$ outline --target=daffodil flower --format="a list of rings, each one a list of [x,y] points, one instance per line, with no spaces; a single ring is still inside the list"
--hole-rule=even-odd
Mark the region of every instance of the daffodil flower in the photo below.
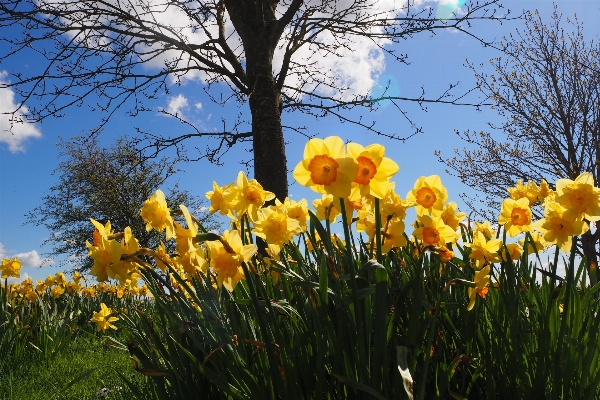
[[[149,199],[145,201],[141,210],[140,209],[140,214],[146,224],[146,232],[154,229],[158,232],[166,231],[166,240],[170,240],[174,235],[174,231],[173,220],[170,214],[170,211],[167,205],[164,193],[159,188]]]
[[[384,146],[377,144],[372,144],[366,147],[352,142],[347,144],[347,151],[358,163],[358,171],[353,183],[358,185],[361,195],[372,195],[380,199],[384,198],[389,190],[391,177],[397,173],[399,169],[398,165],[392,160],[384,156],[385,152]]]
[[[343,140],[337,136],[331,136],[324,139],[312,138],[306,145],[304,151],[304,159],[294,168],[293,175],[297,182],[304,186],[308,186],[319,193],[327,193],[337,197],[344,198],[350,195],[353,182],[357,176],[358,172],[358,162],[352,157],[347,156],[346,153]]]
[[[600,189],[594,186],[593,174],[586,172],[579,175],[574,181],[569,179],[558,179],[556,182],[556,197],[555,201],[568,209],[574,209],[582,218],[591,221],[596,221],[600,220]]]
[[[416,182],[412,190],[407,195],[405,200],[416,203],[416,212],[418,216],[427,214],[432,215],[438,215],[443,211],[445,202],[447,201],[448,196],[446,188],[442,185],[441,178],[435,174],[427,177],[421,176]]]
[[[498,223],[503,226],[509,236],[513,237],[522,232],[531,232],[531,224],[532,212],[529,206],[529,200],[526,198],[522,198],[518,200],[505,199],[502,204],[501,214],[498,219]]]
[[[113,316],[109,316],[114,312],[103,303],[100,304],[101,308],[99,312],[94,312],[91,322],[97,322],[97,331],[104,331],[110,328],[115,330],[118,328],[111,324],[119,319],[119,318]]]
[[[476,287],[468,287],[469,303],[466,309],[469,311],[473,309],[475,303],[476,297],[479,295],[481,298],[485,298],[489,290],[488,285],[490,281],[490,269],[489,265],[476,272],[474,279],[474,283],[476,284]]]

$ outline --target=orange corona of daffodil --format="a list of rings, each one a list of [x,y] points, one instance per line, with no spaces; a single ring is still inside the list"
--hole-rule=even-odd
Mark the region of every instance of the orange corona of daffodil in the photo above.
[[[414,230],[413,235],[427,245],[440,246],[438,247],[444,246],[448,243],[455,242],[457,236],[455,230],[445,224],[440,217],[432,217],[428,215],[424,215],[417,218],[418,227]]]
[[[111,324],[119,319],[119,318],[110,315],[114,312],[103,303],[100,304],[101,308],[99,312],[94,312],[91,322],[97,322],[97,331],[104,331],[110,328],[116,331],[117,327]]]
[[[559,179],[556,183],[556,197],[555,201],[560,204],[565,208],[575,210],[582,219],[586,219],[590,221],[596,221],[600,220],[600,189],[595,187],[593,175],[589,172],[585,172],[578,176],[574,181],[569,179]]]
[[[532,212],[529,206],[529,198],[524,197],[517,200],[509,199],[505,199],[502,204],[501,213],[499,216],[498,221],[500,225],[504,225],[504,228],[509,236],[513,237],[522,232],[531,232],[531,224]]]
[[[167,205],[164,193],[158,189],[149,199],[145,201],[141,210],[140,214],[146,224],[146,231],[155,230],[158,232],[162,232],[166,229],[166,240],[170,240],[174,235],[174,231],[173,220],[170,214],[170,211]]]
[[[438,215],[443,211],[445,202],[447,201],[448,196],[446,188],[442,185],[441,178],[435,174],[427,177],[423,176],[417,179],[413,188],[406,196],[406,200],[412,202],[416,202],[416,211],[418,216],[424,215],[428,214],[434,216]]]
[[[490,281],[490,269],[489,265],[476,272],[474,279],[474,283],[476,284],[476,287],[468,287],[469,303],[466,309],[469,311],[473,309],[477,295],[478,295],[482,298],[485,298],[489,290],[488,285]]]
[[[317,192],[331,194],[336,197],[346,198],[350,195],[352,184],[358,173],[358,162],[352,157],[347,156],[344,147],[344,142],[339,136],[331,136],[324,139],[314,138],[310,140],[305,147],[304,152],[304,159],[294,168],[293,175],[297,182],[304,186],[308,186]]]
[[[454,252],[444,246],[441,246],[438,250],[439,257],[441,262],[444,263],[452,260],[454,256]]]
[[[377,144],[372,144],[366,147],[356,143],[350,142],[347,146],[348,153],[358,162],[358,171],[353,183],[358,185],[362,197],[369,194],[381,199],[383,199],[389,190],[391,177],[397,173],[399,169],[398,165],[392,160],[384,156],[385,152],[384,146]]]

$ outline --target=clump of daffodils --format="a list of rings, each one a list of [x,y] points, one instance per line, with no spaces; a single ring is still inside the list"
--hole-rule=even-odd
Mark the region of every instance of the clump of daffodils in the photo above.
[[[383,253],[406,246],[410,240],[419,256],[432,251],[444,266],[454,260],[454,247],[461,238],[473,263],[464,272],[470,278],[467,309],[473,309],[477,297],[484,298],[488,292],[492,263],[518,261],[526,245],[528,252],[538,252],[553,244],[565,252],[570,250],[573,236],[581,235],[589,229],[587,222],[600,220],[600,189],[595,187],[591,174],[585,173],[573,180],[559,179],[553,191],[544,179],[539,183],[518,181],[515,187],[508,189],[509,198],[503,201],[497,222],[510,238],[530,234],[533,240],[503,244],[489,221],[477,222],[473,225],[465,223],[466,214],[460,211],[456,203],[448,200],[448,192],[438,175],[421,176],[403,198],[396,192],[396,184],[391,180],[399,170],[398,164],[385,156],[385,148],[377,143],[365,146],[355,143],[345,144],[341,137],[332,136],[322,139],[316,138],[309,140],[304,149],[304,156],[292,172],[297,182],[314,190],[318,195],[311,203],[306,200],[277,199],[255,179],[250,179],[242,172],[229,184],[213,182],[212,190],[205,194],[210,203],[209,212],[229,217],[232,229],[220,234],[203,232],[199,222],[183,204],[175,211],[169,209],[164,194],[159,190],[145,202],[140,212],[148,230],[164,231],[165,241],[174,240],[176,252],[168,254],[164,242],[155,249],[141,249],[130,229],[120,233],[111,232],[110,221],[103,225],[92,219],[95,230],[93,243],[88,243],[89,255],[94,261],[92,273],[102,282],[110,278],[118,279],[123,286],[134,287],[141,267],[175,271],[184,279],[211,279],[214,286],[232,291],[245,278],[244,271],[284,260],[289,243],[305,243],[309,250],[321,244],[298,237],[307,233],[310,203],[316,217],[330,225],[342,219],[358,233],[366,235],[369,243]],[[532,207],[544,206],[544,218],[534,222]],[[409,208],[415,208],[416,220],[409,225],[405,220]],[[259,255],[254,237],[264,242],[263,254]],[[173,221],[173,214],[183,215],[184,224]],[[154,258],[154,263],[143,262],[140,256]],[[173,287],[177,290],[180,283],[171,276]],[[406,232],[407,225],[414,227],[409,237]]]

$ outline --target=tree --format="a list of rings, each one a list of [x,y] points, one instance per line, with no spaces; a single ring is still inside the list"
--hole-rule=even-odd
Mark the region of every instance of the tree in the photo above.
[[[158,162],[145,159],[132,144],[132,139],[118,139],[112,147],[104,148],[100,146],[97,139],[76,138],[59,142],[61,160],[54,174],[59,176],[59,182],[50,188],[50,193],[42,199],[42,204],[27,214],[27,222],[45,226],[52,234],[45,242],[53,245],[50,256],[69,256],[61,264],[72,268],[75,260],[76,270],[87,271],[93,263],[87,256],[86,240],[92,242],[94,228],[90,222],[90,217],[104,224],[109,220],[115,232],[121,232],[129,225],[142,247],[155,248],[161,241],[165,242],[164,234],[160,234],[155,231],[146,232],[145,225],[140,215],[140,210],[144,202],[158,189],[164,187],[166,180],[176,172],[175,163],[165,157]],[[180,191],[175,183],[169,190],[164,190],[168,205],[173,210],[177,210],[180,204],[185,204],[192,212],[200,210],[204,201],[186,191]],[[206,212],[201,220],[208,230],[219,227],[216,219]]]
[[[560,178],[574,179],[583,172],[592,172],[597,186],[600,181],[600,108],[600,48],[597,43],[584,41],[582,24],[575,18],[566,20],[569,28],[566,32],[562,25],[562,16],[555,5],[550,24],[545,24],[537,12],[525,14],[525,29],[507,37],[501,45],[504,55],[490,60],[495,70],[495,74],[486,74],[473,68],[478,86],[488,99],[493,101],[494,107],[505,120],[502,124],[488,124],[497,134],[486,132],[456,132],[471,146],[460,151],[456,150],[453,158],[442,159],[462,181],[484,195],[484,199],[491,208],[499,209],[499,199],[507,197],[506,189],[514,185],[518,179],[539,181],[546,179],[550,184]],[[600,230],[582,235],[582,247],[588,263],[597,263],[596,243],[600,237]]]
[[[15,35],[2,38],[10,45],[10,51],[0,59],[32,50],[43,57],[45,68],[41,74],[25,75],[22,71],[14,72],[15,82],[3,84],[21,94],[21,109],[26,102],[35,100],[40,104],[29,107],[28,121],[38,121],[50,116],[62,115],[68,107],[82,104],[90,95],[99,95],[101,99],[92,106],[107,113],[99,129],[114,112],[129,101],[134,102],[130,114],[148,111],[143,99],[154,99],[162,91],[168,92],[170,79],[178,83],[185,79],[198,78],[206,84],[203,88],[214,102],[225,102],[230,99],[250,105],[250,130],[245,130],[243,120],[228,121],[221,132],[204,132],[186,121],[193,132],[170,137],[149,133],[147,149],[158,151],[171,146],[183,151],[183,142],[193,138],[216,138],[217,142],[203,156],[217,163],[221,155],[237,143],[251,141],[254,158],[254,177],[281,200],[287,196],[287,171],[281,111],[308,113],[315,116],[332,116],[393,138],[399,138],[398,134],[381,132],[371,123],[359,117],[353,118],[347,111],[359,106],[371,110],[383,99],[415,101],[423,107],[429,102],[459,104],[462,97],[452,96],[447,89],[438,97],[426,98],[424,92],[414,98],[382,96],[374,99],[368,95],[373,73],[368,71],[347,81],[336,76],[337,60],[364,52],[367,60],[387,54],[400,63],[405,63],[408,57],[385,47],[392,43],[400,43],[418,33],[452,29],[464,32],[485,44],[468,31],[474,20],[507,20],[506,14],[497,17],[498,0],[471,1],[455,13],[437,17],[433,6],[416,6],[414,0],[401,1],[399,6],[395,0],[258,0],[248,1],[224,0],[202,1],[112,0],[90,1],[68,0],[5,0],[0,3],[0,28]],[[18,108],[12,115],[15,123],[23,121]],[[301,127],[286,126],[290,131],[303,132]],[[143,67],[149,65],[160,66],[160,70]]]

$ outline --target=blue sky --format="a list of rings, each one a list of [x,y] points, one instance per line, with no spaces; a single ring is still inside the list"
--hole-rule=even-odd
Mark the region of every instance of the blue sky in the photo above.
[[[57,179],[52,173],[58,163],[56,145],[59,136],[66,138],[87,133],[102,116],[83,107],[69,109],[64,118],[45,120],[41,123],[23,128],[14,136],[0,129],[0,257],[19,256],[24,264],[21,275],[39,279],[59,271],[50,260],[43,269],[38,267],[49,248],[41,245],[50,234],[45,228],[23,224],[27,213],[40,204],[43,196]],[[464,147],[453,130],[485,130],[487,121],[497,121],[499,116],[492,110],[476,111],[468,107],[430,105],[425,113],[415,105],[404,104],[412,119],[424,132],[404,142],[392,141],[366,133],[364,129],[339,122],[333,118],[317,120],[296,114],[283,114],[283,125],[307,125],[310,133],[322,137],[334,135],[363,144],[380,143],[386,147],[387,155],[399,164],[400,170],[395,178],[397,190],[402,196],[411,189],[415,180],[422,175],[439,174],[449,191],[450,199],[456,201],[464,211],[459,195],[470,190],[456,179],[444,173],[444,167],[434,155],[434,150],[442,150],[442,156],[451,156],[454,149]],[[496,55],[495,49],[481,47],[477,42],[461,33],[445,31],[434,36],[422,33],[398,45],[396,50],[409,54],[410,66],[399,65],[387,59],[378,82],[392,81],[392,89],[399,95],[418,96],[422,85],[431,97],[445,90],[449,84],[461,83],[456,94],[471,87],[474,81],[471,71],[463,66],[466,58],[477,65]],[[247,105],[219,108],[203,94],[201,82],[188,80],[181,86],[172,86],[172,94],[159,97],[152,107],[177,110],[190,120],[207,129],[222,129],[221,117],[240,112],[247,113]],[[245,148],[239,147],[225,157],[223,166],[216,166],[205,161],[179,165],[185,170],[176,177],[181,188],[200,195],[211,189],[213,180],[222,185],[230,183],[244,166],[238,162],[250,158]],[[102,144],[108,144],[116,137],[135,134],[135,126],[151,129],[153,133],[185,133],[187,128],[171,118],[151,112],[132,118],[122,113],[115,115],[100,135]],[[565,17],[575,13],[583,23],[586,40],[598,40],[600,12],[600,3],[595,0],[564,0],[555,2]],[[385,105],[377,111],[364,117],[376,119],[379,129],[402,136],[411,134],[410,126],[402,122],[402,115],[391,105]],[[520,27],[521,21],[502,24],[478,22],[472,31],[487,40],[498,39]],[[544,19],[549,19],[553,3],[548,0],[509,0],[502,3],[516,15],[523,9],[538,9]],[[301,159],[306,137],[287,131],[287,155],[289,172]],[[16,57],[0,64],[0,80],[11,79],[5,72],[33,68],[28,59]],[[305,197],[311,202],[317,194],[294,183],[289,189],[294,199]],[[0,92],[0,113],[13,102],[12,93],[3,88]],[[6,117],[0,114],[0,128],[6,129]],[[439,8],[440,13],[446,12],[450,4]],[[203,147],[201,141],[190,145]]]

